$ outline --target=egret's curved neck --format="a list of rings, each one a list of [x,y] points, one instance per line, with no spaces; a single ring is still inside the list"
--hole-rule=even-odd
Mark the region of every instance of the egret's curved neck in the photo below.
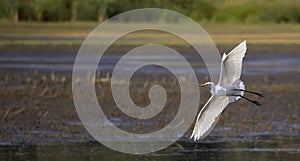
[[[209,91],[213,94],[217,93],[216,92],[216,88],[214,83],[212,81],[211,84],[208,86],[212,89]]]

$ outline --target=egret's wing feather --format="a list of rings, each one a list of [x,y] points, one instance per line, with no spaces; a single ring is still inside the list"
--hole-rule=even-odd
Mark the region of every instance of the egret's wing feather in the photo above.
[[[222,64],[221,68],[224,67],[224,70],[221,69],[220,80],[219,82],[221,86],[225,87],[226,86],[231,86],[236,80],[240,79],[242,67],[242,62],[245,55],[247,49],[246,45],[246,41],[244,41],[241,43],[230,52],[224,59],[224,61],[222,57]]]
[[[210,102],[213,98],[214,96],[213,94],[208,100],[200,111],[197,117],[197,120],[199,120],[199,116],[200,117],[202,112]]]
[[[226,83],[225,85],[226,80],[225,82],[226,77],[226,73],[225,69],[224,62],[227,57],[228,56],[224,53],[221,60],[221,66],[219,80],[219,84],[223,87],[225,87]]]
[[[227,96],[213,96],[209,99],[208,103],[210,100],[209,106],[206,107],[206,106],[203,107],[198,115],[193,132],[191,138],[194,137],[194,140],[197,140],[202,139],[208,135],[214,127],[216,124],[223,110],[225,109],[229,102],[229,97]]]

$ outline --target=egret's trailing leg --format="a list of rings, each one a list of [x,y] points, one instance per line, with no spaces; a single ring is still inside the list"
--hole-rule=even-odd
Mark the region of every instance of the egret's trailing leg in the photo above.
[[[242,98],[248,101],[253,103],[258,106],[262,106],[263,105],[258,102],[259,101],[252,100],[244,96],[240,95],[231,95],[233,96],[237,96]]]
[[[243,91],[249,93],[251,93],[257,95],[261,97],[264,97],[264,95],[260,93],[252,91],[241,89],[232,89],[235,91]]]

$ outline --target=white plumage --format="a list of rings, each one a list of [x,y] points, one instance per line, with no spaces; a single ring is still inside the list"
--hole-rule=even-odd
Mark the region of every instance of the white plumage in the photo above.
[[[208,82],[204,84],[200,84],[201,87],[207,86],[211,88],[211,93],[212,95],[204,106],[198,114],[197,118],[193,132],[191,136],[195,140],[203,139],[205,137],[209,134],[216,124],[222,112],[226,107],[230,103],[235,101],[242,97],[252,102],[252,100],[243,97],[245,89],[244,83],[240,79],[242,67],[242,62],[246,52],[247,47],[246,46],[246,41],[243,41],[227,55],[224,53],[222,57],[221,68],[220,76],[218,84],[216,85],[212,82]],[[254,104],[261,105],[257,102],[253,101]],[[258,94],[259,93],[253,92],[248,91],[246,92],[254,93]]]

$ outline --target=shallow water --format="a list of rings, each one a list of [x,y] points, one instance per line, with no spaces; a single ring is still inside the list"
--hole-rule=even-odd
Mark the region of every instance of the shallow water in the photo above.
[[[80,161],[85,160],[89,161],[98,160],[114,160],[118,161],[137,160],[154,160],[158,161],[173,160],[228,160],[232,161],[247,160],[255,160],[259,161],[272,160],[276,161],[285,160],[298,160],[300,156],[299,144],[294,143],[294,147],[288,146],[278,147],[274,147],[275,142],[267,137],[261,139],[259,136],[253,141],[242,138],[233,140],[217,138],[211,138],[211,141],[201,142],[196,143],[194,142],[179,141],[165,149],[157,152],[143,155],[137,155],[120,153],[109,149],[99,143],[94,142],[53,145],[28,145],[24,144],[16,145],[4,145],[0,146],[0,160],[9,160],[13,161],[22,160],[43,161],[47,160],[68,161]],[[280,137],[275,139],[279,142],[285,142],[289,139]],[[297,141],[299,141],[298,137]]]
[[[0,53],[0,68],[15,69],[40,70],[43,71],[56,71],[71,72],[73,69],[73,65],[75,60],[75,56],[71,54],[59,54],[57,55],[49,53],[50,54],[31,54],[9,53]],[[288,55],[290,56],[284,55],[268,56],[251,56],[247,57],[244,61],[243,68],[243,75],[257,75],[276,74],[294,72],[300,72],[300,55]],[[174,62],[174,58],[170,57],[162,56],[158,57],[150,56],[146,57],[145,56],[141,57],[137,57],[133,59],[128,62],[128,66],[124,65],[124,69],[129,70],[140,64],[151,61],[158,62],[162,62],[166,64],[173,64],[176,68],[176,72],[179,74],[184,74],[186,71],[178,61],[175,65]],[[117,55],[110,55],[104,57],[99,65],[98,70],[101,69],[101,72],[111,72],[114,68],[115,64],[121,57]],[[197,58],[195,60],[193,56],[186,56],[186,58],[192,65],[194,69],[197,74],[207,74],[207,69],[203,62]],[[164,69],[160,69],[154,66],[146,69],[147,74],[149,71],[154,74],[168,74],[168,71]],[[87,56],[86,61],[95,58]],[[215,71],[219,71],[216,68]]]
[[[189,139],[187,135],[183,136],[175,143],[163,150],[148,154],[142,155],[124,154],[110,149],[99,143],[94,140],[87,141],[86,139],[63,139],[56,136],[61,136],[65,134],[59,131],[33,130],[24,133],[28,134],[48,137],[32,138],[28,141],[26,137],[18,136],[25,139],[23,143],[15,143],[2,141],[0,144],[0,160],[9,160],[14,161],[23,160],[42,161],[46,160],[69,161],[85,160],[89,161],[98,160],[114,160],[118,161],[139,160],[154,160],[158,161],[173,160],[215,160],[219,161],[228,160],[232,161],[249,160],[254,160],[261,161],[270,160],[279,161],[284,160],[295,161],[299,159],[300,155],[300,124],[295,123],[291,124],[283,121],[273,121],[274,129],[262,129],[259,131],[247,131],[239,130],[238,125],[228,126],[217,126],[209,136],[203,140],[195,142]],[[81,122],[70,122],[66,124],[71,127],[76,126],[81,126]],[[121,124],[118,119],[112,117],[111,121],[116,125]],[[122,122],[122,126],[134,126],[134,123],[128,122]],[[291,126],[295,129],[292,131],[288,130]],[[122,142],[129,142],[120,138]],[[262,122],[259,124],[268,124]],[[144,146],[147,147],[147,141]],[[85,135],[79,133],[77,135]],[[106,138],[102,138],[104,142]],[[84,130],[82,133],[86,133]]]

